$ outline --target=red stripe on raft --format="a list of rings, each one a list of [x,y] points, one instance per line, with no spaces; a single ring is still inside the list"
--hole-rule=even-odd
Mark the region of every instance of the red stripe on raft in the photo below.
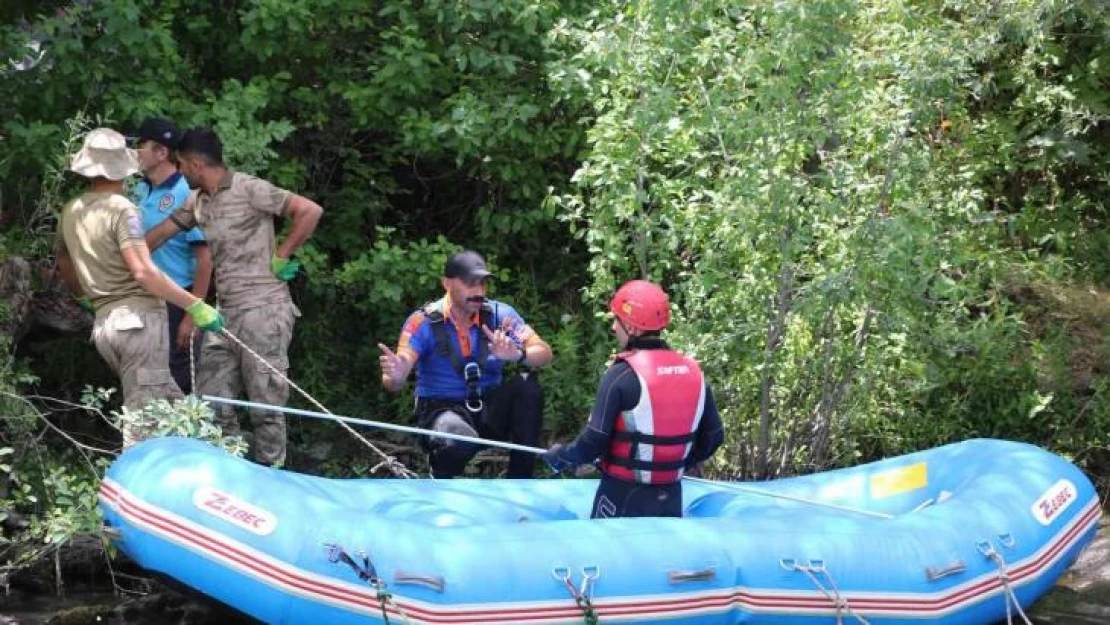
[[[251,571],[271,586],[293,588],[364,610],[379,612],[380,607],[374,595],[306,577],[291,565],[276,566],[258,561],[257,557],[220,538],[227,538],[215,531],[197,531],[164,514],[160,509],[105,481],[100,488],[100,497],[124,516],[155,528],[180,540],[202,556],[207,553],[232,561],[242,570]],[[653,600],[644,598],[610,603],[603,600],[593,605],[601,617],[634,616],[674,617],[684,613],[709,609],[753,608],[763,612],[778,609],[790,611],[805,610],[836,610],[832,600],[814,592],[796,595],[762,594],[748,590],[732,589],[721,594]],[[487,623],[515,621],[561,620],[581,616],[576,606],[560,607],[549,606],[475,609],[436,609],[410,603],[401,597],[394,597],[396,607],[387,604],[388,612],[400,617],[400,611],[429,623]],[[948,611],[957,606],[976,602],[982,596],[1003,588],[1000,578],[989,578],[949,594],[928,598],[889,598],[845,596],[854,610],[864,613],[905,614],[919,617],[925,614]],[[1099,506],[1092,504],[1088,510],[1034,559],[1008,571],[1010,582],[1016,584],[1039,573],[1095,523],[1099,516]]]

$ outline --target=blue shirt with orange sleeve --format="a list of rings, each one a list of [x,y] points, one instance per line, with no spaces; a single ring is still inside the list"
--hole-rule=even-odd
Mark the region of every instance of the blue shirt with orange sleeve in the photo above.
[[[466,399],[466,381],[456,369],[449,355],[437,353],[433,324],[427,317],[427,312],[440,312],[443,316],[449,346],[464,364],[473,360],[480,340],[486,340],[475,314],[466,327],[459,327],[451,316],[449,298],[444,298],[411,314],[405,322],[398,343],[397,353],[415,361],[416,379],[416,397],[461,402]],[[491,312],[490,318],[491,330],[501,329],[520,346],[526,346],[532,341],[539,340],[535,332],[512,306],[495,300],[486,300]],[[489,354],[485,363],[481,363],[482,371],[480,386],[484,392],[501,384],[503,362]]]

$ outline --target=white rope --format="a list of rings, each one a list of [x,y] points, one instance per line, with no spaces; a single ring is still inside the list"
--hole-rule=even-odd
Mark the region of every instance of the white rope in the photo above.
[[[382,462],[374,466],[371,470],[375,472],[383,466],[389,469],[396,476],[407,478],[415,478],[420,477],[395,458],[387,454],[361,435],[355,430],[341,421],[335,420],[338,424],[382,458]],[[300,393],[321,411],[329,415],[334,414],[265,359],[244,343],[229,330],[224,327],[223,334],[266,366],[272,372],[294,389]]]
[[[746,487],[732,482],[717,481],[683,475],[683,480],[752,494],[791,501],[804,504],[874,517],[884,519],[893,519],[894,515],[834,504],[785,494]]]
[[[195,348],[195,337],[199,331],[195,329],[190,333],[188,345],[190,368],[190,383],[191,393],[196,396],[199,396],[196,380],[196,362],[194,350]],[[175,337],[171,337],[171,341],[175,339]]]
[[[1008,625],[1013,625],[1013,613],[1011,605],[1015,608],[1025,625],[1033,625],[1021,606],[1019,601],[1013,589],[1004,558],[993,546],[990,541],[984,541],[977,545],[980,552],[995,563],[999,571],[998,577],[1002,585],[1006,604],[1006,621]]]
[[[392,593],[386,590],[387,586],[384,582],[378,580],[372,584],[376,591],[376,598],[378,601],[386,623],[390,623],[384,605],[388,605],[398,612],[406,625],[412,625],[413,622],[408,615],[395,600]]]
[[[834,604],[836,611],[836,625],[842,625],[845,613],[863,625],[870,625],[869,621],[855,611],[849,604],[847,599],[842,596],[835,582],[823,563],[818,565],[809,564],[803,565],[793,561],[782,560],[779,565],[788,570],[803,572],[820,592]],[[822,573],[831,587],[831,591],[815,576],[814,572]]]

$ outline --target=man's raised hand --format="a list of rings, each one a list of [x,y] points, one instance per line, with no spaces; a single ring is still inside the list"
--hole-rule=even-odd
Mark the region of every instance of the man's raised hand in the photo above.
[[[496,358],[503,361],[517,361],[521,356],[523,351],[523,347],[518,345],[507,333],[500,329],[493,331],[483,324],[482,329],[489,341],[491,354]]]
[[[404,367],[404,360],[384,344],[378,343],[379,350],[383,353],[379,356],[379,361],[382,371],[383,377],[395,382],[399,382],[398,377]]]

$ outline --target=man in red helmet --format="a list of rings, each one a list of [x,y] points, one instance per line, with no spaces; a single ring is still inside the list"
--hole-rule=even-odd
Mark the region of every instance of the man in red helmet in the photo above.
[[[669,298],[658,285],[637,279],[622,286],[613,297],[609,307],[615,318],[612,327],[622,350],[603,377],[587,427],[570,445],[554,444],[543,457],[556,470],[601,459],[602,476],[592,508],[592,518],[639,517],[682,517],[681,478],[688,467],[707,460],[724,441],[723,427],[714,399],[695,360],[670,349],[659,336],[670,320]]]

